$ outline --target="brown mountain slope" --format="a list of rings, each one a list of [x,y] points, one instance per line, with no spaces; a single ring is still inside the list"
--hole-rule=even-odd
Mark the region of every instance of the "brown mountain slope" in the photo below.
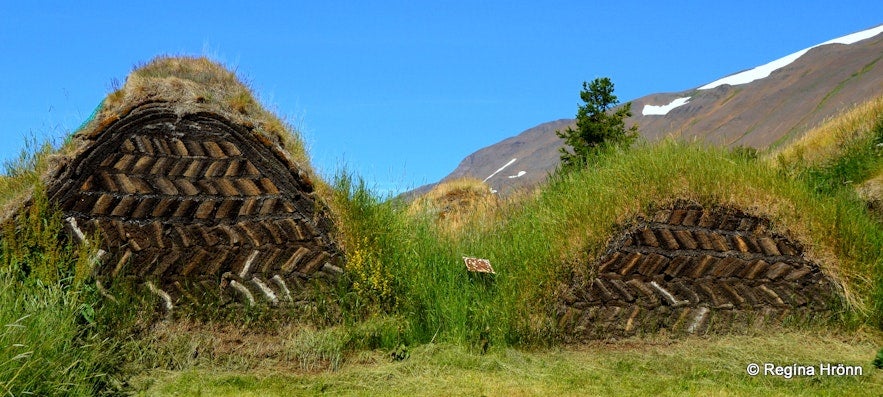
[[[720,145],[742,145],[762,148],[787,142],[828,117],[883,93],[883,69],[878,61],[883,57],[883,34],[851,45],[833,44],[812,49],[793,63],[775,71],[768,77],[748,84],[734,86],[724,85],[708,90],[691,90],[672,95],[652,95],[632,101],[636,114],[647,105],[664,105],[679,97],[691,97],[689,103],[674,109],[664,116],[648,116],[637,114],[631,120],[641,127],[643,135],[651,140],[670,135],[691,139],[695,137]]]
[[[883,94],[883,34],[850,44],[827,44],[812,48],[793,62],[772,72],[769,76],[746,84],[724,85],[709,89],[697,88],[676,93],[652,94],[632,101],[633,117],[627,122],[639,125],[642,136],[651,142],[669,136],[685,140],[701,140],[717,145],[765,148],[779,146],[791,141],[822,121],[858,104]],[[485,181],[494,189],[504,193],[517,188],[534,186],[545,179],[558,163],[560,147],[564,144],[555,134],[556,130],[565,128],[574,121],[563,119],[539,125],[498,143],[481,149],[465,158],[455,170],[441,181],[470,176]],[[687,103],[673,108],[663,115],[644,115],[645,106],[664,106],[679,98],[688,98]],[[416,189],[412,194],[427,190],[428,186]]]

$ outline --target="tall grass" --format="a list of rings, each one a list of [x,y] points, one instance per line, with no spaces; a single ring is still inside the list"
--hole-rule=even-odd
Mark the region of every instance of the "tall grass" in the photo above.
[[[75,244],[64,235],[62,215],[50,205],[40,182],[40,175],[45,169],[51,146],[46,144],[38,151],[24,153],[17,161],[7,164],[7,175],[2,180],[3,194],[0,204],[11,206],[1,227],[0,242],[0,393],[11,396],[28,395],[52,396],[57,395],[91,395],[119,390],[122,385],[122,368],[126,359],[123,346],[126,339],[116,338],[130,331],[136,319],[134,307],[126,299],[115,303],[104,300],[91,283],[91,267],[96,254],[96,244]]]
[[[782,154],[778,165],[756,159],[755,153],[669,142],[601,153],[586,169],[556,175],[538,191],[504,200],[477,194],[471,200],[478,204],[442,218],[430,205],[421,210],[398,199],[377,196],[357,177],[342,170],[330,187],[319,185],[335,211],[338,239],[346,257],[346,271],[336,287],[320,291],[308,313],[257,308],[235,313],[210,304],[183,310],[175,320],[208,323],[213,321],[238,323],[240,333],[287,330],[285,323],[302,315],[315,321],[283,337],[279,351],[252,350],[253,355],[230,355],[231,360],[273,353],[305,370],[338,367],[346,352],[361,349],[389,349],[429,342],[446,342],[484,353],[490,346],[549,345],[560,340],[553,310],[559,294],[576,274],[591,276],[594,261],[632,219],[683,198],[706,206],[725,205],[770,218],[775,231],[804,243],[807,255],[843,286],[842,320],[851,328],[867,324],[883,330],[883,230],[845,182],[858,181],[883,167],[878,144],[883,142],[883,118],[873,124],[824,156]],[[44,146],[34,157],[24,156],[0,180],[0,204],[27,211],[6,212],[0,245],[0,391],[6,394],[81,395],[112,391],[131,373],[154,368],[183,369],[214,359],[199,355],[212,336],[196,337],[187,332],[145,332],[153,320],[152,304],[131,286],[122,286],[116,300],[103,299],[90,281],[93,253],[87,245],[75,245],[64,237],[60,215],[48,204],[40,182],[52,147]],[[490,259],[497,274],[467,273],[462,259],[465,255]]]
[[[524,196],[518,204],[505,206],[489,223],[482,212],[453,232],[435,217],[414,215],[401,202],[376,198],[362,184],[345,174],[337,178],[338,206],[345,215],[341,222],[344,245],[349,256],[369,257],[376,274],[386,277],[393,294],[374,290],[349,290],[350,302],[358,302],[361,315],[393,314],[409,320],[405,339],[416,341],[443,340],[475,346],[550,343],[557,339],[553,309],[557,294],[574,273],[591,273],[591,262],[603,252],[608,241],[631,219],[680,198],[705,204],[734,206],[771,219],[777,231],[805,243],[808,256],[822,265],[826,272],[845,285],[845,318],[853,324],[871,321],[877,324],[883,316],[880,273],[883,232],[868,214],[861,203],[844,194],[821,194],[804,182],[792,178],[753,158],[724,150],[670,142],[623,151],[615,151],[598,158],[590,168],[556,176],[536,195]],[[497,275],[469,274],[464,267],[461,256],[476,256],[490,259]],[[352,242],[354,235],[365,241]]]
[[[794,163],[785,165],[785,169],[812,186],[817,191],[823,193],[830,193],[843,188],[851,189],[856,185],[871,178],[883,170],[883,113],[877,116],[877,121],[869,130],[839,144],[840,151],[837,156],[821,161],[812,162],[807,164],[805,160],[799,160]]]
[[[82,277],[76,275],[93,253],[61,242],[61,222],[58,215],[50,212],[42,193],[38,188],[33,197],[33,203],[25,214],[5,226],[0,253],[0,365],[0,390],[5,395],[90,395],[106,387],[111,379],[108,373],[113,343],[94,332],[95,312],[98,305],[97,294],[87,288]]]
[[[879,97],[858,106],[810,131],[800,140],[778,153],[769,156],[769,162],[782,174],[803,184],[816,194],[830,199],[836,207],[836,216],[828,219],[829,227],[840,237],[831,242],[848,258],[855,258],[856,266],[845,270],[856,283],[868,287],[861,289],[867,293],[869,320],[878,328],[883,328],[883,254],[878,235],[880,229],[879,214],[877,223],[865,215],[873,205],[861,201],[858,186],[883,174],[883,97]],[[866,196],[865,200],[878,200],[880,197]]]
[[[90,395],[104,388],[109,381],[104,364],[110,345],[107,341],[82,334],[89,306],[82,295],[58,285],[46,285],[39,283],[25,285],[4,273],[0,278],[0,325],[4,326],[0,334],[0,390],[5,395]]]
[[[593,262],[629,221],[677,199],[689,199],[705,205],[728,205],[771,218],[775,230],[805,243],[808,255],[845,286],[844,319],[850,327],[868,323],[881,328],[883,232],[858,199],[844,191],[820,192],[811,185],[750,156],[692,145],[668,142],[604,154],[589,169],[557,175],[536,194],[526,194],[491,211],[479,211],[449,219],[458,223],[454,228],[431,212],[411,211],[405,202],[375,195],[357,178],[342,171],[333,184],[333,203],[339,227],[338,237],[347,257],[347,272],[326,303],[332,316],[316,328],[306,327],[281,338],[281,348],[266,350],[305,370],[337,368],[350,351],[365,349],[390,349],[429,342],[447,342],[481,353],[492,347],[552,344],[560,340],[553,311],[558,293],[576,273],[591,275]],[[145,333],[151,316],[143,301],[119,295],[117,304],[103,299],[88,284],[89,250],[65,242],[57,213],[52,212],[38,187],[34,187],[33,204],[6,230],[2,241],[3,277],[0,281],[0,318],[6,326],[0,339],[0,379],[10,393],[88,394],[106,390],[130,374],[154,368],[181,369],[216,363],[206,352],[224,352],[209,336],[197,338],[186,332],[155,339],[156,331]],[[491,259],[496,275],[468,273],[461,257],[476,256]],[[225,368],[247,368],[249,364],[237,361],[260,356],[263,341],[255,339],[253,355],[227,354]],[[248,319],[268,319],[272,312],[246,315],[239,332],[253,329]]]
[[[883,112],[883,95],[874,99],[856,106],[849,110],[828,120],[812,130],[806,132],[804,136],[780,151],[774,152],[771,158],[777,161],[780,166],[799,168],[803,168],[828,162],[844,156],[844,151],[849,149],[851,143],[867,139],[873,134],[873,130],[879,125],[881,116]]]

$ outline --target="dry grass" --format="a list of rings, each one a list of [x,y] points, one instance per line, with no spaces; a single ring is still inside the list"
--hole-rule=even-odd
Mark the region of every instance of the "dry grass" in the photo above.
[[[5,163],[5,174],[0,180],[0,224],[4,224],[31,200],[38,183],[61,156],[53,154],[54,150],[47,142],[39,146],[35,140],[25,142],[26,146],[18,159]]]
[[[108,95],[101,110],[87,130],[100,131],[102,126],[121,117],[134,107],[148,101],[173,101],[180,112],[186,112],[192,109],[208,110],[226,117],[235,123],[243,125],[285,149],[303,170],[309,170],[309,160],[305,149],[296,131],[282,120],[263,108],[254,97],[249,87],[223,66],[204,57],[175,57],[161,56],[134,70],[127,78],[122,88]]]
[[[160,56],[134,69],[121,87],[107,96],[93,118],[86,123],[61,148],[53,149],[50,145],[33,142],[18,162],[7,167],[7,176],[0,183],[0,223],[29,201],[34,183],[38,180],[48,180],[64,164],[70,161],[92,145],[90,141],[96,137],[113,123],[144,103],[160,101],[166,102],[179,114],[208,111],[224,117],[251,130],[258,141],[267,146],[277,155],[289,163],[289,167],[318,188],[320,195],[330,192],[322,181],[315,177],[304,145],[298,131],[277,116],[263,108],[253,95],[249,87],[233,73],[220,64],[203,57],[180,57]]]
[[[877,98],[861,104],[842,114],[832,118],[806,133],[803,137],[789,145],[780,151],[771,153],[769,157],[770,163],[778,162],[778,166],[799,164],[806,166],[816,165],[843,155],[843,148],[848,143],[868,136],[874,128],[883,112],[883,96]]]
[[[486,224],[498,217],[504,203],[502,199],[491,191],[490,187],[480,180],[473,178],[463,178],[441,183],[425,194],[412,202],[408,209],[410,215],[420,217],[424,216],[429,217],[443,230],[450,232],[458,231],[467,225]]]
[[[868,237],[879,231],[879,224],[868,224],[865,216],[852,217],[864,211],[863,205],[846,204],[860,197],[866,207],[880,215],[883,196],[883,111],[883,95],[856,106],[850,110],[832,118],[806,133],[803,137],[780,151],[767,154],[765,163],[782,175],[803,183],[816,193],[838,199],[817,207],[809,207],[810,212],[790,210],[786,224],[797,229],[811,244],[810,248],[815,260],[827,265],[829,272],[841,281],[845,281],[847,299],[854,304],[863,301],[878,305],[876,297],[868,299],[854,294],[856,290],[868,292],[876,285],[878,298],[883,287],[875,269],[880,260],[877,237]],[[863,249],[849,248],[850,243],[843,240],[845,232],[871,243]],[[852,306],[862,312],[869,306],[862,304]],[[841,216],[844,211],[851,212],[849,222]],[[830,212],[833,208],[838,213],[821,216],[817,212]]]
[[[862,199],[869,203],[870,208],[876,211],[883,210],[883,173],[878,173],[876,176],[864,182],[857,187],[857,192]]]

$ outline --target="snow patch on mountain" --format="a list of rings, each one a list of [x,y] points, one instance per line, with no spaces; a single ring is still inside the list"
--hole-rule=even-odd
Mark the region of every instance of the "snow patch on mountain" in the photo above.
[[[670,111],[675,108],[682,106],[688,103],[691,97],[683,97],[672,100],[673,101],[666,105],[656,106],[658,105],[645,105],[642,111],[642,115],[666,115]]]
[[[515,162],[516,162],[517,158],[514,158],[511,160],[496,171],[483,180],[483,182],[487,182],[487,180],[488,180]]]
[[[880,26],[834,39],[825,42],[802,50],[749,70],[742,72],[720,79],[698,88],[700,90],[705,90],[714,88],[724,84],[735,85],[746,84],[769,76],[772,72],[788,65],[799,58],[811,49],[817,47],[830,44],[850,44],[873,37],[883,32],[883,25]]]
[[[526,174],[526,171],[522,171],[524,170],[520,171],[515,175],[511,175],[507,177],[510,179],[518,178]]]

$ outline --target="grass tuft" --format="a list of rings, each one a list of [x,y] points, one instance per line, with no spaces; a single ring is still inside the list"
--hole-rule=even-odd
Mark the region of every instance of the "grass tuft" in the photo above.
[[[102,306],[99,294],[86,283],[95,252],[87,246],[76,246],[64,240],[60,215],[51,208],[39,187],[35,187],[32,202],[27,211],[4,224],[0,250],[0,351],[0,391],[5,395],[88,395],[116,387],[119,371],[115,366],[123,359],[116,354],[117,341],[105,338],[105,325],[98,322],[110,314]]]

